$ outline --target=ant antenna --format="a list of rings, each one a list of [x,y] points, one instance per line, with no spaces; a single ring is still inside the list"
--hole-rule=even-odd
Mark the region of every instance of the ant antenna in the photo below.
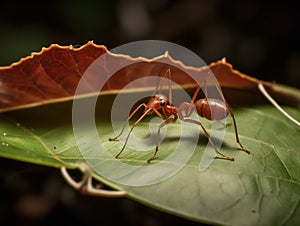
[[[172,95],[171,80],[171,73],[170,68],[168,68],[165,74],[167,74],[168,78],[168,82],[169,88],[168,86],[169,90],[169,102],[171,106],[172,104]]]
[[[161,80],[163,76],[157,76],[157,79],[156,86],[152,94],[152,96],[153,96],[159,92],[157,91],[162,89],[162,87]]]
[[[169,92],[168,96],[169,95],[168,99],[171,105],[172,105],[172,96],[171,79],[171,72],[169,67],[165,72],[164,77],[166,77],[168,80],[168,88]],[[159,78],[158,76],[156,87],[152,94],[153,97],[158,91],[162,89],[162,81],[161,83],[162,76],[160,76]]]

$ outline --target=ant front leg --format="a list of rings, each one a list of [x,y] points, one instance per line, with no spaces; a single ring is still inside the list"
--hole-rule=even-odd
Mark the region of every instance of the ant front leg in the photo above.
[[[162,123],[160,125],[158,129],[156,140],[156,149],[152,157],[147,160],[147,163],[149,163],[156,158],[156,155],[158,151],[158,145],[160,133],[161,128],[165,126],[171,122],[176,122],[177,118],[178,118],[177,115],[173,115],[176,117],[172,118],[169,118]]]
[[[139,105],[130,115],[127,119],[124,125],[121,130],[121,131],[117,136],[113,138],[109,138],[109,141],[114,141],[118,139],[123,133],[128,121],[135,115],[138,110],[142,107],[146,108],[148,106],[144,103],[143,103]]]
[[[118,139],[123,133],[128,121],[136,114],[141,107],[147,108],[146,107],[148,106],[144,103],[142,103],[133,111],[127,119],[124,125],[121,130],[121,131],[117,136],[113,138],[109,138],[109,141],[114,141]],[[124,144],[122,148],[118,154],[114,157],[118,158],[121,153],[122,153],[126,146],[130,135],[134,127],[149,113],[151,109],[146,110],[144,113],[134,124],[131,128],[127,136]]]
[[[148,108],[147,110],[147,105],[144,103],[137,107],[128,118],[127,121],[129,121],[133,116],[140,108],[144,106],[146,109],[142,116],[133,124],[125,140],[125,142],[122,148],[119,152],[115,157],[117,159],[124,150],[127,144],[129,138],[135,126],[137,126],[144,117],[149,114],[149,112],[153,111],[158,117],[163,118],[163,116],[154,108]],[[126,125],[125,123],[125,125],[122,129],[120,134],[118,136],[114,138],[111,138],[108,140],[112,141],[117,139],[123,132]],[[148,163],[153,159],[150,160],[149,158]],[[155,158],[155,157],[156,156],[152,157]]]
[[[119,153],[114,157],[117,158],[118,158],[121,153],[122,153],[126,146],[129,138],[135,126],[139,124],[138,123],[153,109],[150,108],[148,109],[147,109],[139,119],[134,123],[129,132],[125,140],[125,142],[122,148]],[[146,106],[144,103],[142,104],[129,116],[128,120],[130,120],[131,117],[137,112],[140,107],[145,105]],[[123,131],[122,129],[121,134]],[[120,133],[119,136],[121,135]]]

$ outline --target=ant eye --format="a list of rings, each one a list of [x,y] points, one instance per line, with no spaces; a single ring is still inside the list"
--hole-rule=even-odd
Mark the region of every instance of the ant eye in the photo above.
[[[152,98],[155,98],[155,96],[152,96]]]
[[[165,104],[165,102],[163,101],[159,104],[162,106],[166,105]]]

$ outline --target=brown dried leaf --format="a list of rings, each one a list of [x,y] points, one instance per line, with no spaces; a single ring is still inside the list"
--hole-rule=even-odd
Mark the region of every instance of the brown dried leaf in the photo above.
[[[222,87],[231,87],[239,89],[257,89],[257,85],[260,81],[266,86],[271,87],[271,84],[251,77],[232,69],[232,66],[223,59],[215,63],[211,63],[208,67],[197,68],[185,66],[180,62],[173,59],[167,54],[152,59],[138,58],[132,58],[128,56],[112,54],[108,52],[105,46],[96,45],[92,42],[89,42],[80,48],[75,48],[71,46],[64,47],[53,44],[48,48],[43,48],[40,53],[34,53],[30,56],[20,60],[19,62],[6,67],[0,67],[0,111],[4,111],[65,100],[73,97],[78,83],[89,66],[102,54],[107,53],[105,61],[105,65],[100,65],[100,71],[91,73],[101,73],[101,70],[105,71],[107,64],[113,64],[121,66],[124,64],[129,64],[110,77],[101,92],[113,92],[121,89],[130,82],[142,76],[161,75],[167,68],[171,68],[172,74],[172,79],[179,84],[186,87],[191,86],[195,86],[195,83],[184,71],[192,74],[195,73],[204,79],[208,68],[211,69]],[[86,87],[84,87],[84,93],[88,94],[100,91],[93,85],[98,81],[87,81]],[[139,84],[139,88],[146,88],[148,84]]]

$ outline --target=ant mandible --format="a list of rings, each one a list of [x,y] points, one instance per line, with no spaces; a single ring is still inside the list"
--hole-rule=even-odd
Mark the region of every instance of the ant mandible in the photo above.
[[[232,119],[234,127],[236,141],[239,145],[242,151],[246,152],[247,154],[251,154],[248,150],[244,148],[239,139],[235,118],[233,113],[227,102],[221,93],[220,89],[218,87],[217,89],[223,101],[217,99],[204,97],[206,98],[196,100],[197,97],[201,88],[199,85],[194,93],[190,103],[184,102],[181,104],[179,108],[175,107],[172,103],[171,74],[170,69],[167,69],[165,73],[169,80],[169,100],[165,95],[161,94],[156,94],[150,98],[147,104],[145,103],[140,104],[129,116],[126,121],[128,121],[137,113],[140,108],[144,107],[144,112],[132,126],[125,140],[123,147],[115,157],[118,158],[125,148],[131,133],[133,131],[134,127],[138,125],[143,118],[147,115],[155,114],[159,117],[165,121],[160,124],[158,130],[156,140],[156,149],[152,157],[147,160],[149,164],[154,158],[155,160],[158,149],[159,137],[161,128],[172,122],[176,122],[178,118],[183,121],[194,124],[199,125],[202,129],[209,142],[217,154],[221,156],[227,160],[234,161],[234,158],[227,156],[219,151],[215,146],[209,134],[201,122],[193,119],[189,118],[194,111],[200,116],[209,120],[216,120],[218,121],[223,119],[230,115]],[[125,123],[119,135],[113,138],[109,138],[109,141],[114,141],[118,139],[122,134],[126,125]],[[162,113],[159,112],[160,109]]]

